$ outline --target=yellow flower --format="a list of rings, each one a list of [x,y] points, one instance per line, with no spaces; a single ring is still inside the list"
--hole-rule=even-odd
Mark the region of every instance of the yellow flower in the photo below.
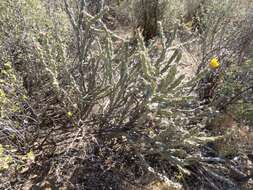
[[[73,113],[69,111],[68,113],[67,111],[67,116],[68,118],[72,118],[73,114]]]
[[[212,69],[216,69],[220,67],[220,63],[218,59],[216,58],[212,58],[209,64],[209,67]]]

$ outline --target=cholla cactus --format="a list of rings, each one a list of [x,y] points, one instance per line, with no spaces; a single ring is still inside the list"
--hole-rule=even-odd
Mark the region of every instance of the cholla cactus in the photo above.
[[[177,66],[182,56],[181,48],[171,48],[172,42],[176,36],[176,29],[169,40],[165,38],[162,23],[155,23],[160,37],[156,40],[162,45],[158,49],[155,43],[147,45],[141,31],[137,31],[137,44],[131,44],[128,39],[119,36],[112,31],[102,22],[102,18],[108,9],[106,7],[94,15],[87,11],[85,1],[72,1],[64,0],[64,12],[69,19],[67,23],[61,22],[61,17],[55,20],[60,23],[52,29],[41,24],[38,29],[29,33],[20,49],[24,55],[20,58],[24,63],[20,77],[27,77],[32,84],[31,93],[23,100],[25,117],[18,121],[22,130],[17,130],[22,138],[18,138],[15,145],[23,156],[28,154],[32,158],[30,162],[35,162],[28,170],[38,163],[49,167],[41,168],[54,182],[52,188],[59,188],[63,186],[69,189],[79,187],[86,189],[121,189],[126,183],[124,179],[129,178],[132,183],[140,185],[140,182],[161,180],[177,189],[183,186],[178,183],[185,179],[184,185],[191,180],[191,176],[200,176],[201,182],[219,187],[225,184],[229,188],[236,184],[215,171],[207,162],[209,158],[202,155],[201,151],[207,143],[223,140],[223,135],[211,136],[204,132],[205,123],[213,115],[215,110],[204,106],[200,106],[195,96],[189,96],[188,92],[192,87],[205,72],[201,73],[190,81],[185,81],[184,74],[179,71]],[[36,33],[47,29],[47,35]],[[0,102],[6,93],[0,91]],[[66,27],[65,32],[58,32],[62,27]],[[44,189],[43,183],[38,183],[39,188]],[[4,69],[11,70],[7,63]],[[41,176],[32,176],[39,181]],[[223,181],[216,186],[216,181]],[[31,49],[30,44],[36,44]],[[14,56],[10,51],[8,56]]]

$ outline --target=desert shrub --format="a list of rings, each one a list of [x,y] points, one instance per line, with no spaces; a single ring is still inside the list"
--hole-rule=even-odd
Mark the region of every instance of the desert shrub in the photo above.
[[[215,104],[222,109],[228,110],[237,116],[239,120],[243,121],[251,125],[252,125],[252,96],[251,98],[252,90],[252,60],[250,59],[244,62],[243,64],[239,65],[235,63],[229,63],[231,64],[227,70],[223,73],[221,81],[215,94],[214,101]]]
[[[22,27],[30,27],[34,22],[41,24],[34,30],[25,30],[20,26],[19,30],[27,33],[27,38],[20,42],[20,46],[15,46],[14,51],[7,52],[10,57],[14,57],[13,52],[21,51],[19,58],[19,63],[23,63],[18,70],[20,75],[23,79],[27,91],[29,107],[32,111],[25,123],[30,130],[22,132],[28,134],[27,149],[24,153],[28,153],[30,149],[38,155],[41,151],[45,156],[36,158],[44,163],[47,156],[56,155],[52,163],[56,169],[46,172],[58,173],[56,184],[69,177],[60,174],[76,159],[68,154],[73,147],[67,145],[72,144],[78,147],[75,151],[82,157],[84,162],[89,158],[84,154],[94,154],[96,160],[106,167],[118,168],[124,175],[128,175],[132,172],[126,167],[130,159],[135,158],[132,164],[141,164],[139,170],[145,172],[156,178],[165,178],[170,183],[166,176],[149,169],[148,159],[153,156],[158,156],[171,163],[173,167],[182,170],[186,162],[177,158],[180,154],[184,159],[185,155],[184,150],[180,151],[179,146],[198,147],[199,143],[203,143],[216,139],[199,137],[195,134],[189,134],[181,128],[188,119],[179,118],[180,111],[176,109],[186,104],[190,97],[183,97],[184,90],[194,81],[181,85],[184,75],[177,76],[176,64],[180,58],[180,50],[172,48],[173,57],[166,58],[166,41],[160,25],[163,48],[162,50],[157,49],[158,57],[152,57],[155,47],[145,47],[143,39],[139,31],[137,38],[138,46],[133,50],[128,41],[119,37],[110,31],[100,20],[105,10],[94,17],[85,11],[85,6],[81,2],[76,10],[73,4],[69,4],[66,0],[64,6],[69,19],[73,32],[72,38],[66,38],[66,33],[51,33],[55,28],[48,27],[54,20],[47,18],[48,22],[37,20],[41,15],[37,16],[38,12],[27,14],[29,22],[23,23]],[[117,151],[124,153],[124,147],[129,151],[123,163],[126,173],[117,167],[121,161],[117,159],[118,155]],[[174,136],[170,146],[166,142],[170,130]],[[64,162],[59,165],[57,164],[63,157],[67,156],[70,162]],[[23,49],[31,44],[33,48],[26,53]],[[26,18],[26,12],[17,16],[17,18]],[[99,146],[91,142],[95,138]],[[85,185],[83,180],[75,183]],[[77,170],[73,168],[70,173],[74,174]],[[46,31],[38,33],[44,26]],[[120,142],[118,149],[114,142]],[[95,182],[90,181],[90,185],[94,186]],[[113,175],[119,175],[110,169]],[[92,180],[91,176],[87,176],[87,180]],[[175,149],[171,152],[168,147]],[[75,41],[71,45],[70,40]],[[120,40],[120,46],[116,47]],[[157,134],[156,130],[162,130]],[[99,150],[98,154],[93,151]],[[86,150],[87,146],[91,150]],[[74,180],[78,176],[73,176]]]
[[[238,4],[242,2],[236,0],[226,1],[221,1],[223,2],[213,0],[215,1],[209,1],[202,4],[199,11],[202,13],[197,18],[199,27],[201,31],[201,36],[200,34],[201,42],[200,51],[201,63],[198,70],[199,71],[204,68],[207,62],[214,56],[218,57],[225,62],[229,59],[238,62],[244,61],[235,57],[241,54],[245,50],[239,45],[242,38],[247,38],[242,36],[247,36],[251,32],[250,25],[245,23],[250,22],[250,18],[251,6],[245,3],[248,1],[241,4]],[[250,45],[244,48],[249,50]],[[253,41],[248,38],[249,42],[247,44]],[[238,9],[242,10],[238,13]]]
[[[2,60],[0,79],[0,127],[1,125],[0,132],[1,136],[0,141],[0,150],[1,148],[0,159],[1,164],[0,171],[7,169],[13,163],[17,164],[17,163],[12,156],[14,153],[9,151],[17,148],[17,144],[25,146],[25,139],[21,139],[21,137],[16,134],[22,130],[18,120],[22,118],[18,115],[22,115],[22,107],[20,102],[24,97],[20,91],[22,91],[22,87],[19,81],[19,79],[14,72],[10,61],[6,60]],[[5,149],[9,150],[6,153]]]
[[[0,1],[0,21],[1,25],[0,32],[0,40],[1,58],[0,62],[1,72],[1,116],[0,120],[1,125],[0,129],[1,159],[1,170],[9,168],[13,170],[17,169],[22,170],[29,159],[27,159],[27,155],[34,155],[31,150],[32,140],[35,135],[37,122],[34,110],[30,104],[29,95],[32,90],[29,86],[36,81],[36,73],[30,73],[28,68],[38,68],[33,58],[35,53],[33,41],[34,39],[39,40],[43,35],[45,30],[52,29],[54,25],[59,25],[59,22],[48,19],[50,17],[43,17],[47,14],[41,1],[35,1]],[[6,179],[8,173],[4,172],[1,176],[1,185],[9,186],[9,180]],[[64,30],[64,26],[61,24],[61,29],[57,31],[60,32]],[[26,80],[26,76],[30,75],[29,81]],[[56,16],[60,12],[54,12]],[[1,188],[5,188],[5,186],[1,186]]]
[[[167,0],[166,2],[165,0],[161,6],[163,7],[163,12],[162,20],[164,24],[164,28],[166,32],[173,30],[174,26],[180,23],[182,21],[180,21],[184,15],[186,11],[186,6],[185,2],[181,1],[171,0]]]
[[[223,135],[213,135],[205,132],[206,121],[215,114],[215,107],[200,106],[195,96],[189,96],[188,92],[200,77],[205,75],[205,70],[188,82],[184,80],[184,75],[176,68],[181,58],[181,47],[171,47],[175,35],[167,40],[164,34],[163,24],[157,22],[157,32],[161,38],[156,39],[162,46],[157,48],[156,43],[145,44],[141,31],[136,31],[136,44],[113,33],[102,20],[107,11],[107,7],[96,14],[89,12],[84,1],[69,1],[65,0],[56,5],[54,10],[49,14],[44,10],[49,5],[44,2],[33,0],[26,4],[22,1],[15,2],[10,1],[2,7],[8,7],[11,11],[4,13],[9,16],[0,18],[7,26],[1,28],[2,47],[5,51],[4,59],[10,60],[15,74],[22,79],[24,88],[21,94],[27,95],[18,103],[25,103],[25,108],[21,108],[22,116],[17,122],[22,127],[14,132],[20,140],[26,137],[25,143],[19,144],[12,140],[8,142],[16,146],[14,158],[25,156],[24,162],[20,157],[22,168],[16,168],[17,180],[11,184],[1,183],[4,189],[8,186],[24,189],[28,187],[33,188],[56,188],[64,187],[68,189],[130,189],[134,186],[141,186],[157,180],[164,181],[169,185],[177,188],[182,187],[181,182],[186,188],[193,187],[210,187],[215,189],[224,187],[228,189],[239,186],[228,177],[223,175],[230,169],[226,167],[217,171],[210,163],[212,159],[207,151],[202,156],[201,151],[209,143],[224,139]],[[0,178],[6,181],[12,177],[11,171],[8,178]],[[0,146],[0,158],[2,158],[3,150]],[[4,134],[8,139],[11,134]],[[191,177],[198,177],[193,182]],[[221,164],[226,161],[221,158]],[[6,161],[6,156],[4,151],[4,160]],[[12,130],[15,125],[11,124]],[[59,9],[61,5],[63,10]]]
[[[169,0],[147,1],[140,1],[142,0],[136,2],[132,4],[134,25],[140,27],[143,31],[144,38],[149,40],[158,34],[158,28],[157,24],[158,20],[163,22],[164,29],[166,32],[170,32],[174,29],[176,24],[178,24],[184,13],[184,3],[183,3],[179,1]]]

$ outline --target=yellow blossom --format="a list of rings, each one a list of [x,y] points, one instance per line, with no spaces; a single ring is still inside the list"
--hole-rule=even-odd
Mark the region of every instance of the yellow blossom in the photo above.
[[[212,58],[209,64],[209,67],[212,69],[218,69],[220,67],[220,63],[218,59],[216,58]]]
[[[67,111],[67,116],[68,118],[72,118],[73,114],[73,113],[69,111],[68,113]]]

